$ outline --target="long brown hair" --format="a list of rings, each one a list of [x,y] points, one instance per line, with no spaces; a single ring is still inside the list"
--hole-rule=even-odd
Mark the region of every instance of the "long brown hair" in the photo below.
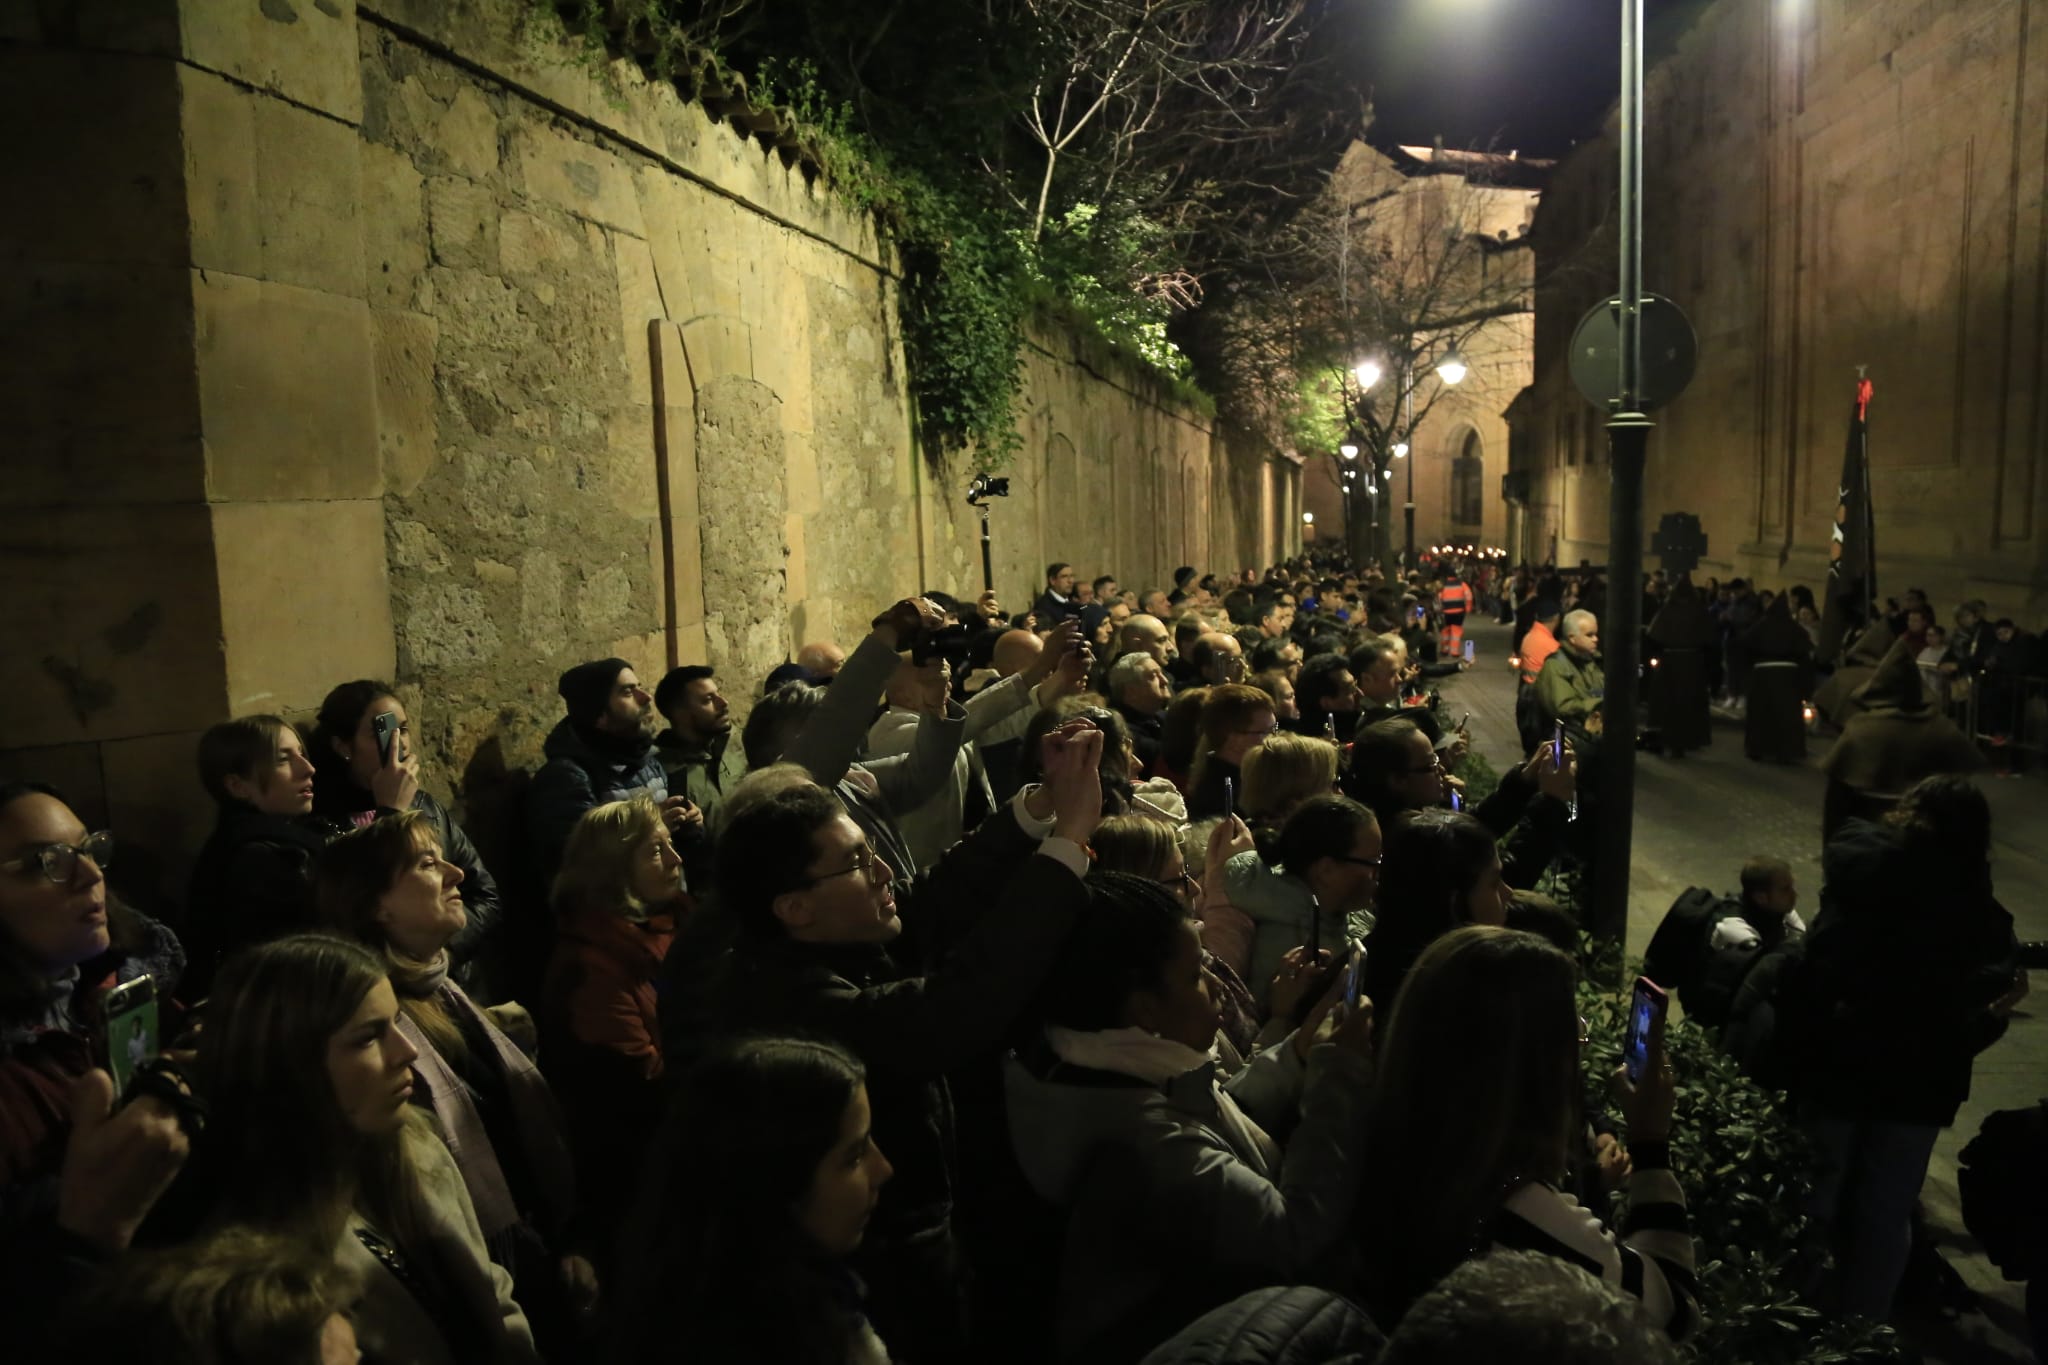
[[[439,975],[440,964],[413,959],[391,942],[378,914],[382,900],[417,856],[429,849],[440,850],[431,824],[420,810],[410,810],[381,817],[367,826],[338,836],[322,850],[315,891],[322,923],[380,952],[404,1013],[446,1060],[459,1059],[468,1051],[459,1028],[428,983]]]
[[[1359,1220],[1369,1299],[1378,1319],[1392,1323],[1430,1285],[1489,1241],[1487,1224],[1503,1198],[1521,1183],[1557,1181],[1564,1173],[1568,1136],[1579,1107],[1575,964],[1570,956],[1530,933],[1468,925],[1436,940],[1419,959],[1393,1003],[1380,1047],[1373,1099],[1374,1120],[1365,1147]]]
[[[220,1222],[248,1224],[331,1252],[357,1210],[405,1247],[418,1249],[425,1224],[423,1200],[400,1133],[372,1138],[355,1130],[336,1097],[328,1062],[329,1044],[386,974],[382,961],[358,944],[325,934],[297,934],[252,948],[228,960],[213,989],[199,1046],[198,1083],[212,1110],[211,1127],[222,1172]]]

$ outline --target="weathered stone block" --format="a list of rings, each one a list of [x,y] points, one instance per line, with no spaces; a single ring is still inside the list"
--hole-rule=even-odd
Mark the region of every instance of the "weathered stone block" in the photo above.
[[[6,333],[34,343],[14,345],[0,370],[0,412],[7,413],[8,437],[0,443],[0,506],[45,506],[77,501],[89,490],[94,501],[152,502],[197,499],[203,487],[198,390],[191,352],[192,302],[188,270],[176,266],[17,263],[0,276],[0,313]]]
[[[473,179],[483,180],[493,174],[499,167],[499,141],[498,118],[489,101],[473,87],[464,86],[433,128],[435,141],[453,169]]]
[[[262,232],[263,278],[347,296],[357,295],[362,288],[362,247],[357,208],[359,185],[359,138],[354,128],[278,100],[252,96],[259,217]]]
[[[368,310],[361,302],[281,284],[197,271],[192,274],[201,411],[206,451],[208,497],[218,501],[375,497],[381,492],[375,381]]]
[[[517,184],[528,197],[644,239],[646,232],[629,168],[608,150],[547,126],[528,125],[520,128],[512,139]]]
[[[367,141],[360,146],[360,221],[364,270],[363,295],[373,308],[402,310],[423,306],[417,295],[430,260],[423,178],[405,153]]]
[[[186,225],[181,190],[177,69],[171,62],[151,58],[9,46],[0,48],[0,121],[25,133],[13,140],[1,180],[7,201],[23,207],[0,217],[0,259],[168,264],[183,260]]]
[[[499,208],[491,189],[460,178],[436,176],[426,182],[429,235],[433,262],[445,266],[495,272],[498,267],[498,238]]]
[[[381,498],[322,501],[258,501],[215,505],[211,509],[229,703],[233,712],[314,708],[336,682],[355,677],[388,677],[393,670],[392,603],[386,571],[384,513]]]
[[[362,108],[355,0],[262,0],[257,5],[223,4],[213,0],[179,0],[183,55],[196,65],[218,71],[349,123],[360,122]]]
[[[508,208],[499,221],[499,258],[504,275],[515,280],[546,279],[564,274],[569,267],[579,264],[583,253],[582,237],[533,214]]]
[[[11,646],[0,651],[0,748],[27,747],[203,726],[219,718],[225,700],[213,554],[206,510],[196,505],[142,506],[93,504],[0,511],[0,581],[9,584]]]
[[[434,318],[417,314],[378,311],[371,314],[376,382],[378,440],[385,490],[400,495],[410,494],[430,470],[438,448],[438,424],[435,383],[438,326]]]

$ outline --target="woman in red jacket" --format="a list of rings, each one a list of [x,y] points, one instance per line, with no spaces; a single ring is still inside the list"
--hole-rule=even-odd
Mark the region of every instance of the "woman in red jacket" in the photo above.
[[[629,1199],[646,1140],[661,1116],[663,1060],[657,1009],[657,977],[686,904],[680,861],[655,802],[642,796],[595,807],[584,814],[570,835],[553,891],[558,939],[545,976],[541,1024],[542,1062],[564,1105],[586,1206],[603,1226]]]

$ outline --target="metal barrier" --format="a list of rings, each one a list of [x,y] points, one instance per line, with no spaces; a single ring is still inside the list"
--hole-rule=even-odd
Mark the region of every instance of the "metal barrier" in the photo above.
[[[1987,674],[1968,679],[1965,687],[1952,680],[1952,691],[1964,694],[1950,700],[1950,714],[1961,708],[1960,724],[1993,763],[2006,770],[2028,770],[2040,767],[2048,751],[2048,677]]]

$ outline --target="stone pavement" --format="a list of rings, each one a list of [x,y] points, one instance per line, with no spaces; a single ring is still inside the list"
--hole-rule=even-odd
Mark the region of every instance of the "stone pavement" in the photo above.
[[[1711,747],[1679,759],[1647,754],[1639,755],[1628,939],[1630,952],[1639,954],[1676,895],[1695,883],[1733,892],[1741,862],[1754,852],[1781,856],[1793,866],[1804,915],[1817,911],[1820,886],[1820,821],[1824,782],[1817,765],[1829,741],[1814,742],[1805,765],[1765,765],[1744,758],[1740,725],[1717,719]],[[2027,1349],[2022,1286],[2005,1282],[1962,1228],[1956,1189],[1956,1154],[1993,1110],[2027,1106],[2048,1092],[2048,979],[2036,974],[2037,995],[2016,1012],[2007,1036],[1976,1060],[1971,1098],[1938,1142],[1921,1201],[1942,1254],[1982,1298],[1982,1310],[1953,1322],[1908,1315],[1902,1323],[1933,1362],[2024,1362],[2036,1359]],[[2001,900],[2014,914],[2021,939],[2048,939],[2048,851],[2038,837],[2048,826],[2048,781],[1987,777],[1982,781],[1994,811],[1994,876]],[[1516,761],[1518,742],[1513,717],[1515,683],[1508,665],[1510,629],[1482,621],[1466,627],[1466,639],[1476,641],[1475,668],[1440,684],[1448,717],[1470,713],[1474,747],[1500,770]]]

